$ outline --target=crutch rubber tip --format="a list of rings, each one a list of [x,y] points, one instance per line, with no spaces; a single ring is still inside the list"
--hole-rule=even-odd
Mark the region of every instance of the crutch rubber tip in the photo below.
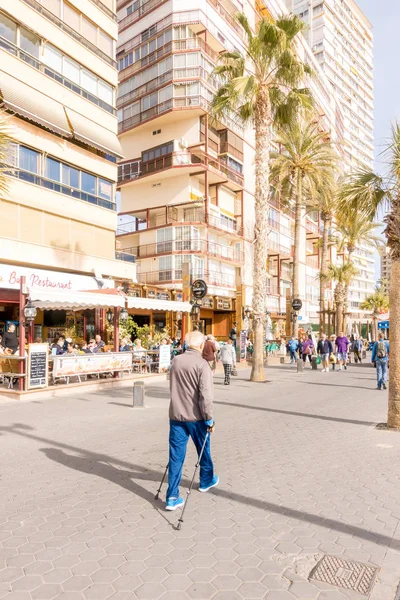
[[[156,493],[155,498],[155,500],[158,500],[159,498],[159,493]]]
[[[181,530],[181,524],[182,524],[180,520],[179,519],[177,526],[177,530]]]

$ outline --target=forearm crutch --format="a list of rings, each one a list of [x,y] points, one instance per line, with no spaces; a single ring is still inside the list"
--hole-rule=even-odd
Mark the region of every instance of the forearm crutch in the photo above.
[[[196,463],[195,468],[191,482],[189,488],[187,492],[187,497],[181,513],[181,515],[178,521],[177,528],[179,530],[180,530],[183,522],[183,518],[185,510],[186,509],[189,498],[193,485],[196,474],[202,458],[207,440],[209,435],[210,435],[210,431],[207,431],[198,459]]]
[[[155,496],[155,500],[158,500],[159,498],[160,493],[164,482],[168,471],[169,463],[168,463],[165,469],[164,475],[163,476],[158,490]]]

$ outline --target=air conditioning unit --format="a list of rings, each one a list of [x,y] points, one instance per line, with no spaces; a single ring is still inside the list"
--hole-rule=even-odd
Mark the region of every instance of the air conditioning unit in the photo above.
[[[185,150],[188,146],[188,142],[185,138],[181,137],[179,141],[179,145],[182,150]]]

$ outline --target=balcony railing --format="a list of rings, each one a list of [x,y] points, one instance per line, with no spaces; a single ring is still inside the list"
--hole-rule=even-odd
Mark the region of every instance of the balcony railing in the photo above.
[[[307,231],[313,233],[318,234],[319,232],[319,227],[318,223],[316,223],[306,218],[305,221],[305,227]]]
[[[70,26],[41,4],[36,0],[23,0],[23,2],[41,14],[59,28],[106,62],[112,66],[116,66],[116,61],[111,57],[105,53]]]
[[[228,154],[236,158],[240,161],[243,162],[244,158],[243,152],[232,145],[228,142],[222,142],[220,146],[220,154]]]
[[[118,172],[118,182],[120,185],[144,176],[167,169],[178,166],[193,166],[201,164],[220,174],[221,176],[225,176],[231,181],[242,187],[244,182],[242,175],[232,170],[222,161],[205,156],[201,157],[189,152],[175,152],[168,155],[149,161],[144,162],[139,159],[119,165]]]
[[[48,66],[22,50],[4,38],[0,36],[0,48],[4,49],[13,55],[22,60],[41,72],[55,80],[74,92],[80,95],[94,104],[114,115],[117,114],[113,106],[110,105],[62,75]]]
[[[131,263],[135,263],[136,261],[136,256],[133,254],[127,251],[129,249],[122,251],[116,251],[115,254],[115,259],[120,260]]]
[[[288,256],[292,256],[293,254],[292,248],[290,248],[283,246],[274,240],[268,240],[267,243],[268,250],[269,250],[273,251],[270,253],[277,253],[281,255]]]
[[[201,239],[192,239],[190,240],[173,240],[162,242],[157,242],[152,244],[140,245],[128,248],[124,248],[122,251],[135,256],[139,259],[152,257],[160,255],[167,255],[177,253],[181,254],[187,252],[203,255],[207,255],[231,262],[238,263],[242,263],[244,259],[244,253],[231,246],[227,246]]]
[[[235,219],[221,217],[210,213],[206,214],[203,209],[192,208],[188,207],[183,211],[177,211],[176,214],[170,213],[166,214],[162,213],[155,215],[150,215],[149,220],[141,219],[136,218],[126,223],[119,225],[117,229],[117,235],[124,235],[168,225],[189,224],[187,223],[196,224],[207,225],[222,232],[234,235],[242,235],[242,229]]]
[[[117,22],[117,15],[101,0],[91,0],[91,2],[97,6],[100,10],[106,14],[116,22]]]
[[[120,108],[141,97],[146,95],[164,85],[174,80],[189,79],[201,79],[215,90],[217,89],[217,81],[206,70],[199,66],[192,67],[178,68],[172,69],[157,77],[151,80],[145,84],[125,94],[118,99],[117,103],[117,107]]]
[[[137,21],[146,14],[152,10],[166,1],[167,0],[147,0],[146,2],[140,3],[139,8],[124,17],[118,21],[119,31],[124,29],[133,23]]]
[[[236,32],[240,38],[243,38],[243,31],[242,27],[239,23],[223,6],[219,0],[208,0],[209,2],[217,11],[222,17]]]
[[[120,134],[133,128],[172,109],[196,108],[200,108],[207,112],[210,110],[210,104],[202,95],[173,97],[160,104],[156,105],[133,116],[123,120],[118,125],[118,132]],[[243,136],[243,127],[228,117],[221,117],[221,122],[240,135]]]
[[[306,256],[306,265],[315,269],[318,269],[319,267],[319,257],[316,255],[308,255],[310,256]]]
[[[145,284],[170,283],[177,283],[182,281],[182,269],[167,269],[167,270],[142,273],[137,274],[138,281]],[[235,289],[235,275],[234,275],[213,271],[206,272],[200,271],[192,274],[192,279],[204,279],[208,285]]]

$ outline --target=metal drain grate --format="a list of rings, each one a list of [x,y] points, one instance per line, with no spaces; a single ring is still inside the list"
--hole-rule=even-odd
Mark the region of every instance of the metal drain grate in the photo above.
[[[327,583],[341,588],[355,591],[366,596],[370,594],[377,575],[378,569],[365,564],[342,559],[334,556],[326,555],[320,561],[312,571],[309,576],[310,581],[312,579]]]

